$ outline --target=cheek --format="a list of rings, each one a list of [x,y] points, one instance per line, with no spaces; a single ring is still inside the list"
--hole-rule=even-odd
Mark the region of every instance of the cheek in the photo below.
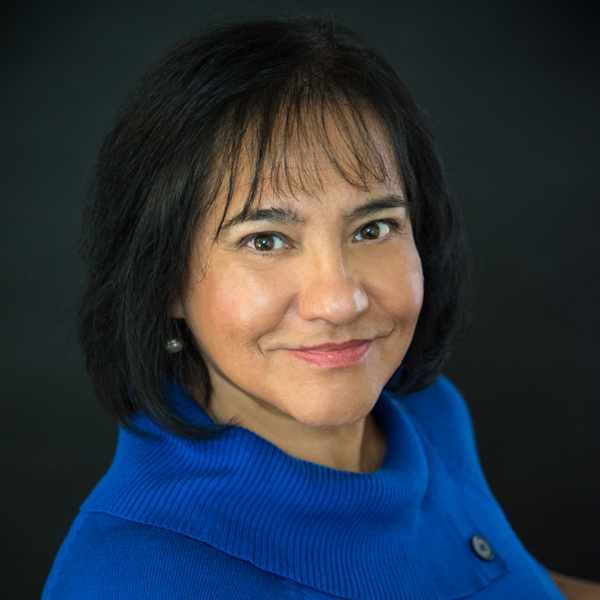
[[[236,269],[222,271],[212,270],[196,285],[190,297],[186,318],[197,340],[210,352],[213,346],[230,346],[234,341],[237,346],[256,342],[261,337],[275,328],[282,320],[289,302],[285,290],[285,286],[262,273]]]
[[[424,291],[424,282],[422,269],[420,259],[417,258],[417,261],[413,264],[411,269],[407,271],[405,283],[405,308],[408,314],[413,318],[416,323],[422,307]]]
[[[405,326],[415,326],[421,310],[423,299],[423,276],[420,258],[415,247],[414,251],[404,252],[382,263],[371,283],[371,289],[378,302],[391,318],[404,322]]]

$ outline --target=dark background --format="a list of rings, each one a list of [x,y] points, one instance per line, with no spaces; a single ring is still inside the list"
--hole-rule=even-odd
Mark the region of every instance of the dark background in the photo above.
[[[275,14],[281,10],[336,16],[358,31],[389,57],[428,115],[454,191],[464,209],[473,256],[476,317],[447,370],[471,406],[482,462],[491,486],[525,546],[546,566],[576,576],[600,579],[600,317],[600,175],[599,12],[596,2],[462,1],[399,0],[369,3],[338,0],[252,3],[253,12]],[[95,405],[74,330],[74,315],[83,276],[77,253],[82,198],[96,151],[123,98],[144,71],[183,35],[220,17],[249,11],[246,1],[213,2],[185,0],[112,0],[94,3],[23,1],[4,4],[1,23],[0,117],[2,140],[0,167],[1,353],[3,435],[2,511],[2,597],[38,599],[55,554],[81,502],[111,462],[116,430]]]

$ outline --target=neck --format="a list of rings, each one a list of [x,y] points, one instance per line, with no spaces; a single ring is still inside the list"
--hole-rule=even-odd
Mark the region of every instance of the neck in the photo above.
[[[298,421],[288,415],[264,406],[259,411],[255,405],[250,412],[230,403],[216,402],[212,399],[206,410],[215,423],[231,423],[244,428],[265,439],[287,454],[295,458],[337,470],[353,472],[376,472],[385,458],[386,444],[385,436],[372,414],[353,423],[332,427],[315,427]]]

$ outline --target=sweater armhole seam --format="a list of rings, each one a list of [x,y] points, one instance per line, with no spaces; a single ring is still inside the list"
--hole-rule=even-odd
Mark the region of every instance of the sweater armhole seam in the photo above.
[[[475,454],[476,463],[484,479],[484,487],[482,488],[481,481],[479,481],[476,475],[464,470],[461,466],[460,461],[455,460],[447,457],[443,457],[427,432],[416,419],[411,421],[413,425],[418,431],[420,436],[429,442],[429,447],[432,448],[437,458],[448,472],[455,478],[473,486],[481,492],[487,493],[485,487],[487,483],[480,464],[476,446],[475,445],[476,456]],[[471,426],[471,435],[475,436]]]
[[[81,511],[78,513],[78,522],[71,530],[68,536],[68,540],[64,546],[60,548],[57,560],[56,568],[52,568],[52,574],[51,578],[48,582],[48,593],[44,595],[43,600],[51,600],[58,581],[58,579],[62,572],[64,560],[66,559],[70,549],[89,514]]]
[[[296,581],[286,578],[286,583],[291,589],[294,595],[294,600],[306,600],[304,593],[300,585]]]

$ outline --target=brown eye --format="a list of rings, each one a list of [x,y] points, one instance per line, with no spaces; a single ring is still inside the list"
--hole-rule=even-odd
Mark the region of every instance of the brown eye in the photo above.
[[[380,234],[380,226],[376,223],[371,223],[366,225],[360,229],[359,233],[363,239],[377,239]]]
[[[355,235],[355,239],[360,241],[369,240],[376,240],[388,235],[392,229],[393,225],[385,221],[375,221],[367,224],[360,228]]]
[[[266,233],[262,233],[254,236],[251,240],[251,246],[256,250],[262,252],[266,252],[274,250],[278,250],[284,246],[282,239],[278,236],[274,234]]]

